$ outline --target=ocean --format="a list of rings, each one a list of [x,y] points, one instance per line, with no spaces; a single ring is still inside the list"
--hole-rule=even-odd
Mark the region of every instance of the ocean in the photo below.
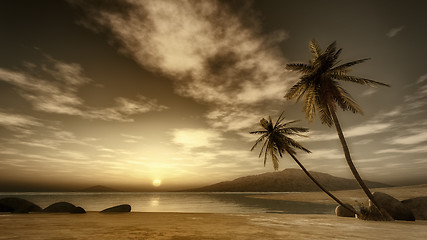
[[[276,213],[299,214],[334,214],[335,205],[331,204],[325,204],[298,202],[253,198],[249,197],[252,195],[257,195],[278,194],[276,193],[203,193],[171,192],[122,192],[100,193],[74,192],[46,192],[42,193],[38,192],[32,193],[27,192],[13,193],[0,193],[0,198],[11,197],[17,197],[26,199],[44,208],[56,202],[65,201],[84,208],[87,211],[100,211],[106,208],[121,204],[130,204],[133,212],[161,212],[204,213]]]

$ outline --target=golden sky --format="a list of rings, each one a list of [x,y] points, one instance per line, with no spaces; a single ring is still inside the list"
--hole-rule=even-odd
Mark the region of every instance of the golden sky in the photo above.
[[[373,88],[351,85],[344,85],[364,110],[364,116],[341,111],[339,115],[356,164],[364,178],[392,184],[427,183],[426,135],[427,73],[425,69],[426,33],[423,9],[427,6],[419,1],[356,1],[352,3],[337,1],[232,1],[126,1],[113,2],[61,1],[3,1],[0,10],[0,176],[4,190],[20,186],[56,185],[82,187],[100,184],[113,187],[146,190],[187,188],[274,170],[269,162],[265,168],[257,153],[249,151],[256,138],[247,133],[256,129],[260,119],[269,115],[276,118],[283,109],[288,120],[301,119],[300,125],[311,128],[309,138],[300,140],[313,154],[297,154],[309,170],[320,171],[343,177],[351,177],[334,130],[317,122],[310,124],[305,121],[300,104],[284,101],[285,91],[299,78],[283,69],[288,62],[306,62],[310,57],[308,43],[314,36],[324,48],[335,40],[343,49],[343,61],[371,57],[370,61],[354,67],[352,74],[391,84],[392,88]],[[280,169],[297,167],[288,157],[281,159]],[[155,179],[162,180],[158,188],[152,187]]]

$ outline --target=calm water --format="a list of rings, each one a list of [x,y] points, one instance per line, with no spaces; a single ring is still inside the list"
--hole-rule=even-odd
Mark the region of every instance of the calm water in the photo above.
[[[252,198],[246,197],[251,195],[268,194],[276,194],[274,193],[175,193],[167,192],[163,193],[131,193],[127,192],[119,193],[80,193],[76,192],[70,193],[62,193],[51,192],[47,193],[0,193],[0,198],[9,197],[19,197],[33,202],[44,208],[55,202],[66,201],[82,207],[87,211],[99,211],[109,207],[121,204],[131,204],[133,212],[182,212],[205,213],[264,213],[269,212],[303,214],[307,213],[324,214],[333,214],[335,205],[284,201]]]

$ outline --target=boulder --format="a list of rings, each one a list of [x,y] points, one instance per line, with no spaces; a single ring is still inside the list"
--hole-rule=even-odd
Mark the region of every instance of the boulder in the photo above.
[[[47,207],[43,210],[43,212],[52,213],[70,213],[74,211],[76,207],[76,206],[70,203],[66,202],[59,202],[52,204]]]
[[[78,214],[84,214],[87,212],[81,207],[76,207],[69,213]]]
[[[131,206],[127,204],[122,204],[124,205],[120,205],[108,208],[101,211],[101,213],[119,213],[130,212],[131,210]]]
[[[396,220],[401,220],[412,221],[416,220],[411,210],[406,206],[398,200],[391,196],[387,194],[380,192],[374,192],[373,195],[374,197],[381,206],[384,209]],[[369,205],[371,208],[374,204],[370,201],[369,200]]]
[[[7,205],[5,205],[0,203],[0,212],[13,212],[14,210],[13,208]]]
[[[37,205],[31,202],[21,198],[9,197],[10,198],[6,198],[0,199],[0,210],[6,212],[19,213],[39,212],[43,210]]]
[[[416,220],[427,220],[427,196],[424,197],[418,197],[402,201],[402,205],[403,204],[411,210]]]
[[[336,216],[343,217],[355,217],[355,214],[347,209],[340,205],[338,205],[335,210],[335,212]],[[344,205],[355,211],[356,213],[356,211],[350,204],[346,204]]]

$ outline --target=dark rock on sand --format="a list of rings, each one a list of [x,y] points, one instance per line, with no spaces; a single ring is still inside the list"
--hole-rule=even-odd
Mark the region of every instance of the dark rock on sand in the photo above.
[[[338,205],[335,210],[336,216],[343,217],[355,217],[355,214],[347,209],[340,205]],[[344,204],[355,212],[357,211],[349,204]]]
[[[59,202],[52,204],[47,207],[43,210],[43,212],[52,213],[71,213],[74,211],[76,211],[76,206],[70,203],[66,202]]]
[[[0,212],[13,212],[14,210],[13,208],[7,205],[5,205],[0,203]]]
[[[424,197],[418,197],[402,201],[402,205],[403,204],[411,210],[416,220],[427,220],[427,196]]]
[[[84,214],[87,212],[81,207],[76,207],[69,213],[78,214]]]
[[[39,212],[43,210],[37,205],[31,202],[24,199],[11,197],[10,198],[6,198],[0,199],[0,209],[4,210],[4,212],[20,213]]]
[[[411,210],[406,206],[398,200],[391,196],[387,194],[380,192],[374,192],[373,195],[378,202],[381,206],[383,208],[396,220],[401,220],[412,221],[416,220]],[[369,202],[369,206],[373,206],[372,202],[370,200]]]
[[[130,212],[131,210],[131,206],[127,204],[122,204],[124,205],[120,205],[108,208],[101,211],[101,213],[119,213]]]

